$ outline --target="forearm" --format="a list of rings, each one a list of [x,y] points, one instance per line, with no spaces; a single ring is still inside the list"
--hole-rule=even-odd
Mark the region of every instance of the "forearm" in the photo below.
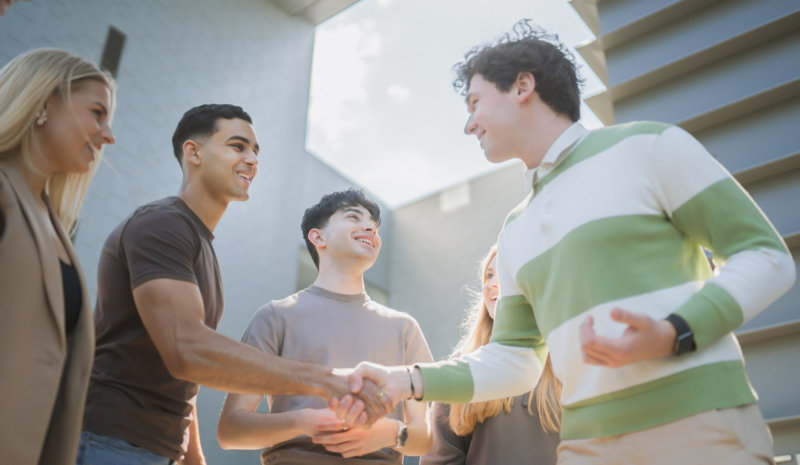
[[[721,167],[697,140],[680,128],[673,127],[664,131],[655,142],[653,154],[660,187],[660,202],[671,223],[689,239],[713,252],[714,258],[720,265],[719,275],[707,280],[705,287],[674,312],[686,320],[695,336],[698,349],[708,346],[753,317],[790,288],[795,280],[795,266],[785,244],[778,233],[751,198],[728,172]],[[696,273],[694,279],[705,279],[704,273]]]
[[[536,386],[542,371],[542,364],[534,349],[529,348],[509,346],[497,343],[491,343],[452,361],[429,364],[419,364],[423,380],[423,400],[450,403],[465,403],[480,402],[519,395],[529,391],[531,386]]]
[[[499,299],[490,343],[447,363],[420,365],[424,383],[422,390],[423,400],[450,403],[471,403],[516,396],[530,391],[530,387],[536,385],[541,374],[547,351],[530,304],[523,295],[507,295]],[[511,283],[510,279],[504,279],[501,266],[501,287],[504,281]]]
[[[333,369],[324,366],[292,360],[268,354],[250,346],[233,340],[204,326],[195,333],[179,341],[177,345],[179,368],[174,375],[178,378],[194,382],[215,389],[232,393],[249,394],[298,395],[315,395],[327,400],[331,391],[328,386],[333,377]]]
[[[432,444],[432,432],[429,424],[424,417],[413,421],[407,424],[408,434],[408,439],[405,446],[397,450],[405,455],[412,456],[421,456],[426,454],[430,451]]]
[[[254,450],[264,449],[297,437],[306,434],[302,421],[302,411],[293,411],[277,413],[264,413],[252,412],[241,409],[237,409],[221,416],[217,433],[219,444],[223,449]]]
[[[704,288],[674,312],[685,319],[694,333],[698,349],[702,349],[740,326],[745,322],[751,319],[791,287],[795,279],[795,264],[789,254],[776,250],[763,248],[758,250],[748,250],[732,255],[721,269],[719,275],[707,280]]]
[[[202,297],[199,288],[194,283],[168,279],[154,279],[138,286],[133,291],[136,306],[143,323],[170,373],[176,378],[193,382],[226,392],[245,394],[316,395],[328,400],[334,392],[339,393],[347,388],[347,383],[343,376],[337,376],[331,368],[287,359],[268,354],[246,344],[234,340],[209,328],[204,322],[205,316]]]

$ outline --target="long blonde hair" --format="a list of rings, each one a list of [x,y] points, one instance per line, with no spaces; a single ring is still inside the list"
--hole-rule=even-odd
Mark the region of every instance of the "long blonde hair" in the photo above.
[[[560,428],[560,416],[561,410],[560,397],[561,385],[553,373],[549,355],[537,388],[528,394],[528,412],[533,416],[532,405],[535,392],[537,409],[544,431],[557,432]],[[509,413],[513,404],[513,397],[483,402],[467,404],[453,404],[450,408],[449,424],[452,431],[461,436],[471,433],[477,424],[496,416],[502,411]],[[455,357],[472,352],[490,341],[494,321],[490,316],[481,293],[474,298],[472,307],[462,327],[464,335],[451,356]],[[487,280],[487,273],[490,263],[497,253],[497,247],[493,246],[481,263],[479,270],[480,284],[485,284]]]
[[[65,100],[67,106],[76,118],[71,101],[71,93],[76,82],[87,79],[94,79],[107,85],[111,93],[112,108],[108,110],[111,117],[115,103],[115,84],[112,77],[87,60],[59,49],[43,48],[33,50],[16,57],[0,70],[0,158],[8,158],[20,153],[28,167],[36,171],[31,148],[37,114],[50,96],[54,95]],[[96,157],[87,173],[76,173],[58,172],[50,176],[46,183],[45,190],[62,225],[68,233],[73,233],[77,225],[77,220],[84,197],[102,159],[102,151],[95,150]]]

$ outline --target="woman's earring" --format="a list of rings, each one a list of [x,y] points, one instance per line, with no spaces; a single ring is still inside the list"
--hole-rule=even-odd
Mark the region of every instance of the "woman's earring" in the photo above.
[[[36,122],[37,126],[43,126],[47,121],[47,115],[46,110],[43,109],[37,116]]]

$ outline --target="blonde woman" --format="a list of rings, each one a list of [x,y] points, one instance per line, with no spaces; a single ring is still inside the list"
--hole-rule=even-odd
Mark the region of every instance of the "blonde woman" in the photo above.
[[[37,49],[17,57],[0,70],[0,297],[0,448],[3,464],[75,464],[94,347],[94,334],[90,303],[82,273],[69,237],[74,230],[83,198],[99,162],[103,145],[114,144],[114,139],[109,126],[114,104],[114,84],[111,78],[86,60],[57,49]]]
[[[554,376],[548,358],[539,385],[535,390],[517,397],[477,403],[452,405],[433,403],[433,446],[429,454],[421,459],[420,465],[455,464],[471,465],[509,463],[528,463],[538,465],[552,465],[556,463],[556,450],[560,441],[558,436],[561,407],[559,401],[560,385]],[[499,291],[496,269],[496,245],[484,259],[480,268],[480,279],[482,283],[482,294],[476,301],[465,324],[465,335],[454,351],[453,357],[472,352],[490,341],[493,325],[496,301]]]

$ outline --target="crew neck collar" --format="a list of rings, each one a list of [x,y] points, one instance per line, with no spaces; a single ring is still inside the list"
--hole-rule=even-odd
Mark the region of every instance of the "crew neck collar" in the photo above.
[[[370,300],[368,295],[364,292],[352,295],[348,294],[342,294],[333,292],[311,284],[307,289],[311,293],[322,297],[344,302],[365,302]]]

